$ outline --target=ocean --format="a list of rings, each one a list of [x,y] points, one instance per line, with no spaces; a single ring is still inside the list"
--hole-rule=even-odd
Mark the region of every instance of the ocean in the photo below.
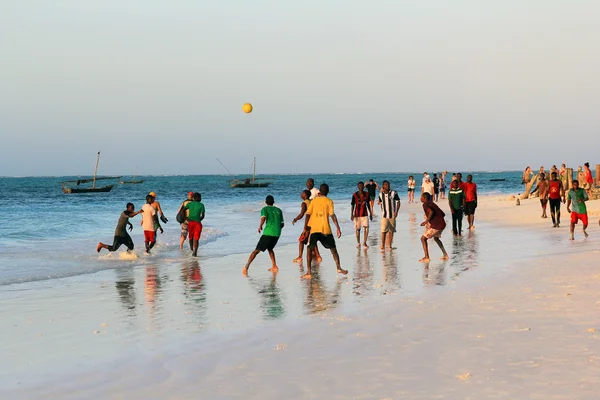
[[[175,218],[178,207],[188,191],[200,191],[207,211],[199,252],[201,260],[251,251],[256,243],[259,214],[267,194],[273,195],[288,224],[280,240],[280,245],[296,242],[300,228],[291,226],[291,221],[300,209],[300,193],[305,187],[306,175],[275,175],[275,182],[268,188],[233,189],[228,186],[228,177],[221,175],[173,176],[139,176],[145,183],[133,185],[117,185],[110,193],[82,194],[63,194],[59,182],[77,177],[42,177],[0,178],[0,191],[3,195],[1,210],[4,222],[0,234],[0,286],[50,280],[72,276],[91,274],[102,270],[119,268],[132,263],[130,258],[107,253],[104,249],[98,256],[95,249],[98,240],[111,245],[116,223],[127,202],[133,202],[138,210],[145,202],[145,195],[154,190],[169,221],[164,227],[165,233],[159,235],[152,262],[158,259],[171,260],[183,257],[178,247],[180,230]],[[380,183],[386,178],[405,204],[408,173],[312,174],[317,186],[324,182],[330,185],[330,197],[335,201],[337,214],[345,234],[354,233],[348,216],[350,199],[358,181],[372,179]],[[522,189],[521,172],[472,172],[480,194],[518,194]],[[138,217],[131,220],[135,228],[131,234],[139,254],[143,248],[143,236]],[[423,173],[415,173],[416,180],[420,182]],[[147,260],[141,257],[135,261],[142,264]],[[491,181],[491,179],[507,179],[504,181]]]

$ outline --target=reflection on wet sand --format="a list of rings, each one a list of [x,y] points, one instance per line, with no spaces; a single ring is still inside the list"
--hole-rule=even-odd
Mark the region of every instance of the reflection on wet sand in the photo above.
[[[183,283],[183,293],[186,299],[196,303],[203,303],[206,299],[205,282],[200,270],[199,261],[197,260],[191,260],[191,261],[183,263],[181,267],[181,279]]]
[[[156,266],[147,266],[145,269],[145,296],[146,304],[148,312],[150,319],[151,328],[154,328],[155,319],[155,315],[157,308],[157,301],[162,291],[162,281],[158,274],[158,270]]]
[[[398,264],[395,251],[390,252],[386,252],[382,253],[382,258],[383,280],[386,288],[384,293],[389,293],[395,291],[401,287],[398,270]]]
[[[341,285],[341,280],[339,277],[336,281],[335,288],[329,293],[322,280],[319,275],[320,272],[317,268],[313,273],[312,279],[307,280],[303,280],[303,285],[306,292],[306,300],[304,304],[308,314],[318,313],[337,306],[340,297]]]
[[[439,264],[432,264],[428,262],[424,264],[423,275],[423,283],[431,285],[445,285],[445,271],[446,261]]]
[[[479,244],[476,235],[473,231],[466,231],[468,232],[461,237],[454,237],[449,266],[452,275],[450,279],[453,280],[457,279],[463,272],[478,266],[479,262],[479,249],[478,251]]]
[[[416,236],[418,234],[417,230],[417,226],[418,228],[419,224],[417,224],[416,214],[414,213],[409,213],[408,220],[410,222],[409,227],[409,232],[412,237]]]
[[[116,269],[117,278],[115,284],[120,301],[126,313],[130,316],[135,316],[136,312],[136,304],[135,283],[134,268],[125,268],[123,269]]]
[[[352,280],[353,282],[353,293],[358,296],[364,295],[370,292],[373,288],[373,272],[370,266],[368,251],[365,249],[357,249],[356,261],[354,267]]]
[[[277,273],[273,273],[269,279],[265,281],[250,277],[248,279],[253,289],[258,293],[260,300],[260,307],[264,318],[270,320],[279,319],[285,315],[285,306],[281,296],[281,290],[277,283]]]

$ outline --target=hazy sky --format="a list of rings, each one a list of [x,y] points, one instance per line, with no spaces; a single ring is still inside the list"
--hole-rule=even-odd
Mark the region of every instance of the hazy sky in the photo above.
[[[102,150],[101,174],[173,174],[224,173],[217,157],[234,172],[247,172],[253,156],[258,158],[259,172],[336,172],[521,169],[526,165],[600,163],[600,5],[599,1],[517,0],[492,1],[474,0],[385,1],[327,0],[162,1],[0,0],[0,175],[87,175],[92,173],[97,150]],[[254,104],[254,112],[248,116],[240,110],[244,101]]]

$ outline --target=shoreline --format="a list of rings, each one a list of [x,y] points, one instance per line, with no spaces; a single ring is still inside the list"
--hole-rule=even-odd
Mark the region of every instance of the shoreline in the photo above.
[[[481,280],[482,271],[439,288],[432,277],[431,286],[415,295],[405,295],[402,290],[369,297],[358,306],[344,309],[337,305],[317,311],[316,315],[302,316],[280,322],[260,324],[244,332],[225,331],[229,339],[216,339],[217,349],[209,353],[197,338],[189,335],[168,334],[171,338],[178,337],[178,346],[170,345],[167,358],[152,356],[142,351],[114,370],[106,368],[99,378],[95,373],[79,375],[71,384],[57,377],[51,387],[30,387],[4,392],[7,398],[19,398],[48,396],[66,398],[95,398],[102,391],[117,396],[136,398],[156,397],[163,390],[161,398],[187,397],[196,385],[203,388],[204,395],[253,398],[287,395],[292,398],[319,397],[345,398],[352,397],[391,397],[430,398],[435,394],[451,398],[475,396],[489,396],[494,385],[499,398],[533,398],[516,391],[533,386],[541,393],[548,388],[539,382],[539,371],[549,364],[546,372],[568,389],[576,369],[590,387],[597,383],[587,371],[598,371],[600,359],[597,351],[589,351],[590,365],[575,364],[572,371],[562,370],[555,360],[570,360],[567,354],[554,348],[556,342],[544,342],[546,332],[555,341],[563,341],[565,348],[576,348],[578,357],[583,350],[577,345],[600,339],[600,335],[587,329],[600,329],[597,318],[593,314],[600,309],[600,298],[591,290],[600,279],[600,275],[585,260],[598,249],[599,229],[590,220],[590,238],[568,243],[568,227],[557,231],[549,227],[545,233],[552,252],[547,255],[532,254]],[[508,210],[508,202],[496,197],[482,198],[480,218],[486,226],[489,221],[515,222],[506,229],[515,229],[517,224],[528,231],[515,233],[541,235],[548,221],[528,214],[537,210],[533,201],[522,204],[514,213]],[[264,255],[254,263],[249,273],[264,277],[269,258]],[[330,254],[324,254],[324,274],[330,286],[334,269]],[[398,243],[399,263],[414,262],[401,257],[418,243]],[[577,310],[577,326],[587,325],[585,329],[572,329],[567,311]],[[353,285],[352,276],[361,273],[352,266],[343,286]],[[349,253],[353,235],[346,235],[339,241]],[[533,348],[550,357],[550,361],[542,362],[539,355],[526,356]],[[560,398],[560,390],[546,391],[544,398]],[[353,379],[338,379],[334,373],[337,368]],[[552,334],[553,326],[558,333],[568,331],[570,336],[562,338]],[[448,249],[451,238],[447,229],[442,239]],[[142,371],[130,376],[125,366],[138,368]],[[444,263],[432,263],[432,275]],[[279,275],[292,275],[281,264]],[[565,276],[564,266],[578,266],[567,270],[575,275]],[[164,380],[144,377],[164,376],[164,371],[170,371]],[[436,359],[434,370],[424,360]],[[226,259],[221,265],[236,269]],[[457,352],[458,357],[446,357],[447,352]],[[422,210],[417,203],[408,212]],[[504,355],[510,355],[515,359],[508,364]],[[544,316],[549,313],[557,320],[550,321]],[[592,392],[583,390],[577,393],[585,396]],[[589,210],[597,213],[596,202]],[[440,251],[432,247],[433,258]],[[481,354],[490,356],[487,364]],[[194,375],[196,384],[188,384]],[[516,349],[506,347],[511,341]],[[436,385],[426,385],[432,378]],[[504,369],[505,375],[494,373]],[[319,370],[316,376],[309,371]],[[275,375],[279,382],[271,382]],[[374,268],[383,268],[378,262]]]

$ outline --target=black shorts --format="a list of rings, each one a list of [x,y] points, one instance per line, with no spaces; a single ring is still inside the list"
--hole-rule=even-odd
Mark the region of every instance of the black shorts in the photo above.
[[[279,239],[279,237],[262,235],[256,247],[256,250],[263,252],[266,250],[273,250],[277,243]]]
[[[336,248],[335,240],[333,235],[331,234],[326,235],[322,233],[314,233],[310,235],[308,249],[314,249],[319,241],[325,249],[330,249]]]
[[[134,248],[134,244],[130,236],[128,234],[125,236],[114,236],[114,240],[112,245],[108,247],[108,250],[112,252],[112,251],[116,251],[121,245],[125,245],[128,249],[129,250],[133,250]]]
[[[477,206],[477,202],[476,201],[472,201],[470,202],[466,202],[465,204],[464,211],[465,215],[473,215],[475,214],[475,210]]]
[[[561,201],[560,197],[559,199],[549,199],[550,207],[556,209],[560,209]]]

